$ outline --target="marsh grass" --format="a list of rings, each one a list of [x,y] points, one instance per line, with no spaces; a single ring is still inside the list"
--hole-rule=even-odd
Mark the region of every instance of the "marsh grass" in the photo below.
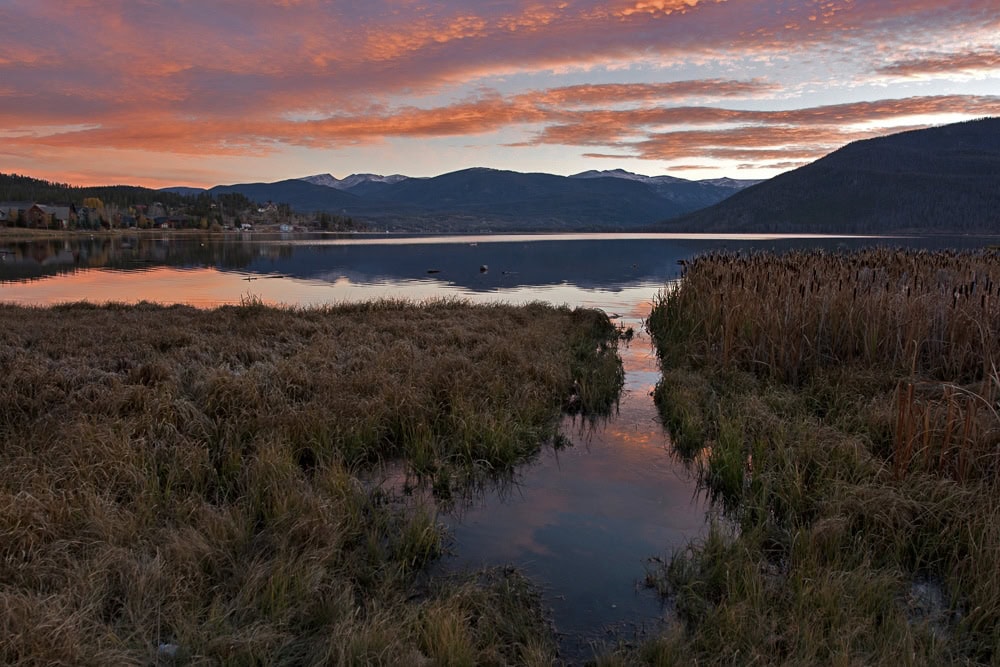
[[[447,583],[427,582],[422,569],[441,553],[444,536],[430,507],[363,482],[367,471],[380,462],[397,461],[442,492],[509,470],[553,437],[562,410],[601,411],[613,405],[621,384],[615,329],[602,312],[544,306],[474,306],[454,301],[417,305],[391,301],[312,309],[274,308],[249,298],[240,305],[205,311],[182,307],[69,304],[44,310],[0,305],[0,663],[13,664],[541,664],[555,660],[555,644],[529,585],[514,572],[494,572]]]
[[[849,254],[713,255],[692,262],[679,284],[662,293],[648,322],[665,372],[656,397],[681,453],[690,458],[723,514],[705,538],[650,570],[648,582],[673,602],[677,621],[672,630],[638,650],[607,658],[608,663],[633,661],[660,664],[995,664],[1000,657],[1000,433],[997,362],[1000,357],[1000,256],[995,252],[963,253],[872,250]],[[930,597],[913,593],[929,586],[940,593]]]

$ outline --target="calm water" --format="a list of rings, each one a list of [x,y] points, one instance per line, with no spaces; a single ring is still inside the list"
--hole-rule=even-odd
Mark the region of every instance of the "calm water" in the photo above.
[[[650,344],[641,327],[657,291],[680,275],[678,261],[709,250],[785,250],[796,247],[849,248],[876,244],[927,248],[954,247],[973,248],[998,243],[995,238],[910,238],[876,239],[839,238],[630,236],[596,235],[535,236],[290,238],[232,235],[184,239],[150,237],[52,240],[16,243],[0,239],[0,300],[39,305],[76,300],[181,303],[207,307],[257,296],[267,302],[304,305],[386,298],[417,299],[459,297],[473,301],[548,302],[601,308],[640,334],[622,353],[627,375],[618,415],[594,428],[567,420],[563,429],[574,445],[557,451],[549,449],[522,467],[513,485],[487,490],[469,505],[442,517],[453,537],[452,553],[437,569],[446,571],[486,565],[515,565],[540,584],[561,637],[564,656],[576,661],[590,657],[591,645],[632,635],[655,625],[661,613],[659,601],[641,586],[647,559],[681,547],[703,529],[707,507],[687,469],[672,457],[650,396],[658,375]]]

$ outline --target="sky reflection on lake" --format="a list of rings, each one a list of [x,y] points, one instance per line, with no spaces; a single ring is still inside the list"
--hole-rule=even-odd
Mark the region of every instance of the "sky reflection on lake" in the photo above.
[[[785,250],[796,247],[851,248],[877,243],[931,248],[945,246],[977,247],[996,240],[970,238],[950,239],[752,236],[684,235],[551,235],[424,237],[369,236],[290,238],[230,234],[172,238],[152,235],[15,241],[0,236],[0,301],[42,305],[72,300],[183,303],[204,307],[236,303],[250,295],[271,303],[310,305],[381,298],[425,299],[457,296],[478,301],[528,301],[537,299],[576,305],[593,293],[608,295],[635,289],[642,299],[679,274],[678,261],[710,250]],[[615,301],[622,307],[634,301],[624,295]]]
[[[627,373],[625,390],[617,413],[610,420],[593,425],[566,417],[562,431],[573,443],[570,448],[544,450],[535,461],[521,468],[513,485],[500,493],[488,492],[460,512],[443,518],[455,540],[454,555],[440,566],[446,570],[512,564],[541,584],[561,638],[562,657],[576,663],[593,657],[593,647],[632,637],[656,627],[661,613],[661,601],[643,585],[647,558],[667,555],[701,533],[705,524],[706,500],[699,494],[693,474],[671,452],[650,394],[657,377],[655,359],[647,336],[641,335],[621,352]],[[626,325],[638,325],[638,320],[626,319]]]

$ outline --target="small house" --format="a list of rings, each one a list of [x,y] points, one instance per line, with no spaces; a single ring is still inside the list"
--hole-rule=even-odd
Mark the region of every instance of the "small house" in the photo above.
[[[54,227],[63,229],[67,229],[76,219],[75,210],[72,206],[62,206],[33,204],[27,211],[26,215],[29,226],[35,228],[47,228]]]

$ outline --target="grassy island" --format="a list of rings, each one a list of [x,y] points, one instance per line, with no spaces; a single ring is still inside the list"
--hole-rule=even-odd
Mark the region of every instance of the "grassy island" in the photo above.
[[[450,581],[429,580],[424,569],[441,551],[444,537],[432,511],[413,499],[389,494],[369,479],[379,462],[400,461],[413,479],[425,480],[440,498],[511,470],[555,436],[562,411],[600,412],[612,406],[623,381],[615,328],[602,312],[544,306],[474,306],[453,301],[415,305],[385,302],[315,309],[274,308],[250,303],[204,311],[183,307],[72,304],[44,309],[0,305],[0,662],[7,664],[454,664],[552,664],[557,649],[534,592],[516,572],[489,571]]]
[[[663,292],[649,320],[664,370],[656,396],[678,451],[691,460],[722,512],[706,537],[652,570],[648,581],[670,599],[677,619],[670,631],[637,651],[607,658],[603,663],[848,665],[997,664],[1000,650],[1000,254],[879,250],[845,254],[806,253],[704,256],[689,264],[680,285]]]

